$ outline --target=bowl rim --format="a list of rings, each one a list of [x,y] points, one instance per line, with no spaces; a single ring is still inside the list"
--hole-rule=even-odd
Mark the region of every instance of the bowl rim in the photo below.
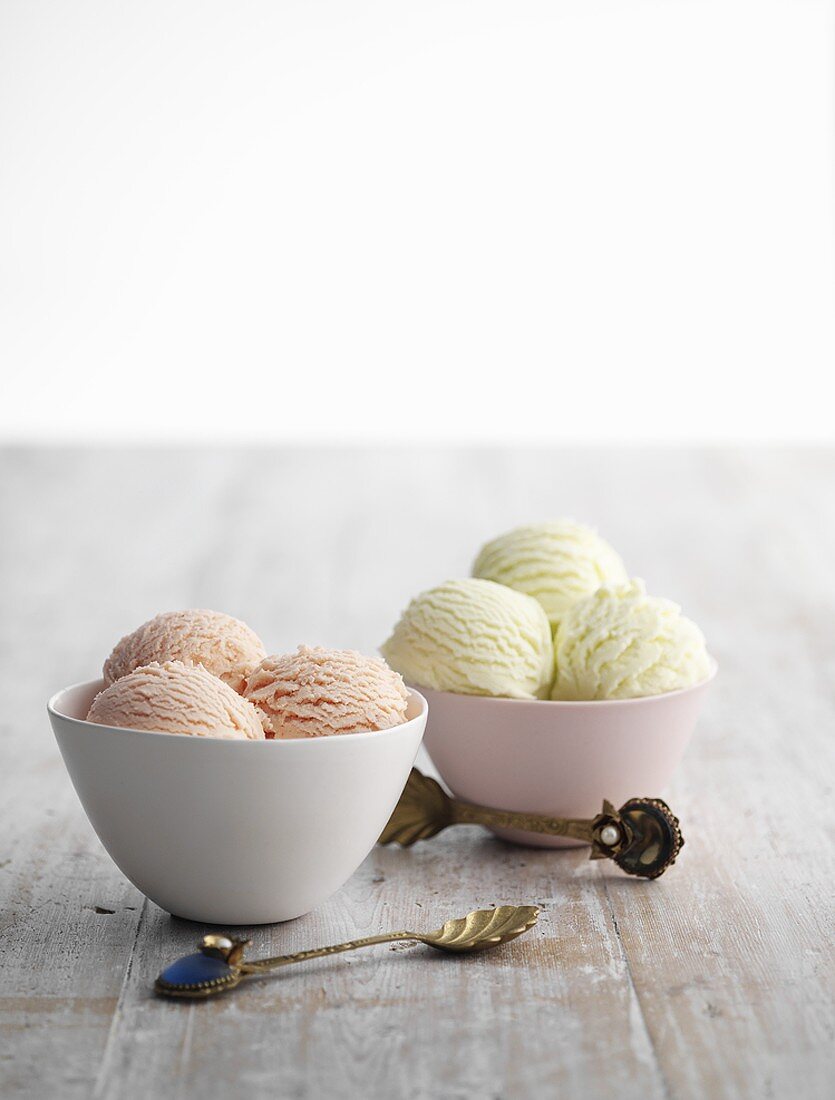
[[[163,739],[181,744],[190,743],[208,745],[240,746],[277,745],[283,746],[279,751],[311,751],[292,747],[328,743],[351,743],[396,735],[411,728],[416,723],[426,719],[429,709],[428,701],[420,691],[407,685],[410,700],[415,699],[420,707],[419,713],[403,722],[385,729],[361,731],[349,734],[323,736],[319,737],[255,739],[184,735],[179,733],[108,726],[73,717],[58,708],[58,699],[74,689],[93,687],[104,682],[100,677],[93,680],[81,681],[68,685],[56,692],[47,700],[48,715],[76,727],[99,731],[104,735],[115,733],[127,733],[134,737],[152,738],[156,742]]]
[[[717,677],[719,666],[715,658],[709,654],[709,670],[706,677],[694,684],[675,690],[651,695],[599,700],[592,699],[578,700],[558,700],[529,698],[523,699],[507,697],[472,694],[437,690],[423,685],[416,686],[407,681],[407,689],[418,694],[425,691],[430,692],[432,696],[443,696],[460,700],[476,701],[493,705],[516,706],[522,704],[560,708],[580,708],[592,706],[600,708],[645,705],[651,705],[660,701],[679,697],[706,687]]]

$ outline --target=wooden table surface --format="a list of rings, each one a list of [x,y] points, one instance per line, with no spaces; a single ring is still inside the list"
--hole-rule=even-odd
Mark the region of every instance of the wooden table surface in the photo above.
[[[10,451],[0,456],[0,721],[4,750],[0,831],[0,1091],[3,1097],[531,1097],[820,1097],[833,1095],[833,739],[835,735],[835,451],[148,451]],[[203,927],[171,918],[145,899],[113,866],[84,817],[47,726],[46,698],[64,684],[95,676],[113,641],[159,610],[188,606],[215,607],[246,619],[275,651],[306,641],[374,651],[410,596],[432,583],[466,572],[480,541],[514,524],[566,514],[595,523],[654,592],[676,598],[703,627],[721,671],[689,751],[666,797],[681,817],[688,843],[675,868],[656,884],[632,880],[581,851],[549,852],[506,846],[472,827],[455,830],[410,851],[376,849],[346,886],[319,910],[293,923],[250,929],[259,952],[287,952],[393,927],[432,927],[475,906],[530,899],[544,908],[536,931],[495,953],[455,961],[419,948],[381,948],[304,965],[217,1001],[191,1005],[155,1000],[150,983],[163,964],[193,947]]]

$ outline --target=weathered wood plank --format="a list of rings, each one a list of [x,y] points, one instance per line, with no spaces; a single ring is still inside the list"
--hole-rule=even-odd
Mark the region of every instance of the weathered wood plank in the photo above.
[[[11,766],[0,778],[0,889],[3,937],[0,1082],[4,1096],[219,1096],[247,1089],[252,1096],[526,1097],[537,1089],[570,1097],[616,1092],[623,1097],[825,1096],[832,1065],[832,852],[824,845],[811,857],[813,829],[831,837],[833,821],[824,777],[831,775],[835,671],[835,452],[625,451],[613,452],[5,452],[0,459],[0,729]],[[153,999],[149,983],[166,960],[191,947],[201,928],[170,918],[142,899],[111,865],[83,819],[54,748],[43,711],[46,696],[61,684],[92,675],[113,639],[162,607],[213,605],[245,617],[278,650],[304,640],[373,650],[414,590],[465,570],[481,539],[515,523],[558,513],[594,520],[653,590],[678,598],[704,627],[722,670],[711,705],[668,797],[683,819],[688,842],[677,867],[655,885],[634,882],[576,852],[550,853],[508,847],[473,829],[457,830],[408,852],[377,849],[338,896],[302,921],[251,932],[260,950],[284,952],[392,926],[435,924],[476,904],[533,899],[546,907],[537,932],[492,955],[450,961],[421,948],[379,949],[306,965],[217,1002],[187,1007]]]
[[[466,959],[445,959],[422,948],[386,948],[302,966],[238,992],[234,1001],[209,1003],[189,1009],[154,1001],[149,983],[166,955],[189,947],[200,930],[154,913],[144,927],[127,987],[114,1055],[104,1067],[100,1096],[133,1095],[146,1079],[158,1080],[175,1071],[196,1094],[218,1098],[236,1084],[288,1096],[419,1095],[521,1094],[526,1087],[603,1091],[608,1081],[628,1094],[664,1095],[650,1045],[607,903],[581,853],[519,852],[466,829],[420,852],[377,850],[345,889],[317,913],[292,924],[251,933],[261,951],[272,954],[354,937],[371,928],[430,927],[471,907],[534,898],[546,908],[536,933],[498,952]],[[239,1037],[246,1036],[244,1065],[234,1057],[224,1068],[211,1050],[230,1021]]]
[[[711,483],[721,484],[729,505],[725,534],[732,551],[734,592],[720,591],[715,613],[723,628],[711,632],[722,669],[710,710],[669,797],[689,825],[690,841],[681,858],[681,871],[662,882],[669,906],[655,911],[647,893],[620,879],[608,885],[641,1005],[660,1060],[675,1096],[826,1096],[831,1088],[833,1021],[833,847],[821,842],[835,826],[831,802],[823,802],[823,776],[832,781],[835,680],[820,677],[823,669],[835,669],[835,632],[819,630],[835,606],[835,586],[822,558],[835,544],[835,515],[820,503],[831,499],[835,481],[833,463],[810,461],[809,454],[745,457],[716,454],[710,457]],[[694,559],[685,579],[695,602],[699,577],[728,585],[724,569],[706,577]],[[780,482],[792,492],[774,494]]]

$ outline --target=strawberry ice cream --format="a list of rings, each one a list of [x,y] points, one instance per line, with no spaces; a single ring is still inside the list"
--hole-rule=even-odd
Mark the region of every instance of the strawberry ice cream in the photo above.
[[[299,646],[294,654],[266,657],[247,678],[242,694],[263,713],[269,735],[279,738],[305,738],[388,729],[405,721],[408,696],[401,677],[378,658],[367,657],[351,650],[331,650],[320,647]]]
[[[264,739],[264,731],[259,714],[254,707],[219,679],[201,667],[172,662],[152,663],[129,672],[104,689],[94,699],[86,720],[102,725],[161,733],[232,739]]]
[[[122,639],[114,648],[104,665],[103,674],[106,684],[111,684],[137,668],[156,662],[179,661],[189,665],[201,665],[236,691],[240,691],[246,676],[267,654],[259,637],[244,623],[228,615],[209,610],[192,609],[159,614]]]

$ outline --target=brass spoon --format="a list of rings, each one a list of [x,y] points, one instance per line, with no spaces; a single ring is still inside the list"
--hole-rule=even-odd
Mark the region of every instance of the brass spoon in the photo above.
[[[507,942],[523,934],[536,924],[540,908],[530,905],[504,905],[497,908],[470,912],[466,917],[447,921],[440,929],[426,933],[399,931],[364,938],[292,954],[244,962],[244,952],[250,941],[214,934],[204,936],[198,953],[182,957],[165,969],[156,979],[155,990],[162,995],[186,998],[204,998],[235,988],[244,977],[260,975],[287,965],[372,945],[400,941],[416,941],[448,953],[464,953],[485,950]]]
[[[684,843],[678,820],[664,801],[648,798],[629,799],[618,811],[605,799],[602,812],[592,819],[572,819],[492,809],[451,798],[435,780],[413,768],[401,798],[379,840],[380,844],[397,843],[407,848],[418,841],[430,838],[449,826],[460,824],[477,824],[489,827],[508,828],[576,839],[591,844],[590,859],[611,858],[628,874],[651,879],[659,877],[674,862]]]

